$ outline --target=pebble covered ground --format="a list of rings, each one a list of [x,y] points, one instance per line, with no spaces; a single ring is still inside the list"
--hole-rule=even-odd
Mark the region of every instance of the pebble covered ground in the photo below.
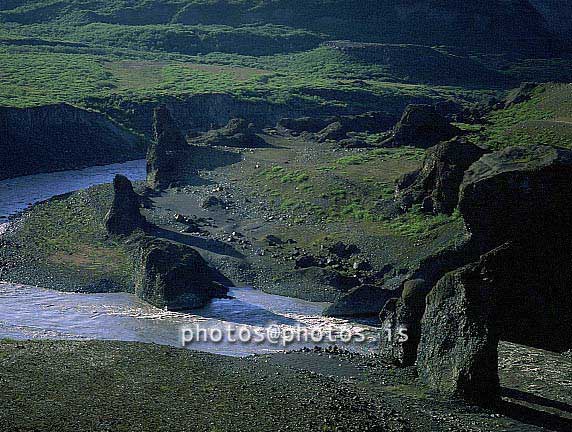
[[[485,408],[470,406],[457,400],[446,400],[418,385],[414,368],[394,369],[369,356],[362,356],[333,349],[319,349],[242,358],[233,358],[139,343],[47,341],[0,341],[0,429],[24,431],[125,431],[437,431],[508,432],[570,431],[572,425],[570,379],[571,361],[561,355],[505,343],[501,344],[501,378],[504,396],[498,406]],[[550,373],[546,376],[537,365],[545,365]]]

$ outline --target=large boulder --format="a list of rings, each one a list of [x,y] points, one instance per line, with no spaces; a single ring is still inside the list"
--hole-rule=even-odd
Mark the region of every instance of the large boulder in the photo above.
[[[216,273],[208,265],[197,251],[189,246],[161,239],[151,238],[144,238],[141,243],[141,253],[139,267],[136,274],[135,293],[140,298],[157,307],[172,310],[191,309],[203,307],[213,298],[225,298],[229,289],[216,282]]]
[[[436,213],[452,214],[458,203],[459,191],[466,170],[486,153],[485,150],[471,143],[460,140],[453,140],[435,145],[428,150],[420,170],[406,175],[400,179],[397,185],[395,199],[403,210],[407,210],[415,204],[422,204],[422,208],[426,211]]]
[[[231,120],[223,128],[212,130],[192,141],[200,144],[212,146],[220,146],[244,148],[250,148],[267,147],[268,145],[262,138],[257,135],[255,126],[243,119],[236,118]]]
[[[440,142],[449,140],[461,134],[461,130],[450,124],[444,117],[437,113],[436,109],[430,105],[409,105],[405,110],[400,120],[395,127],[391,137],[380,144],[387,147],[410,146],[424,148],[429,148]]]
[[[550,247],[567,241],[572,233],[572,189],[570,185],[572,177],[572,151],[545,146],[511,147],[486,155],[469,168],[460,187],[459,208],[468,229],[475,240],[481,243],[483,250],[487,251],[508,241],[524,241],[537,249],[543,245]],[[569,244],[562,246],[569,249]]]
[[[140,210],[141,204],[139,195],[135,193],[132,184],[129,179],[122,175],[116,175],[113,182],[114,190],[114,196],[112,205],[104,220],[106,229],[110,234],[119,235],[128,235],[139,228],[143,228],[147,225],[145,219],[141,214]]]
[[[480,260],[481,275],[482,283],[494,286],[496,298],[496,318],[500,339],[548,350],[560,352],[572,348],[572,271],[570,265],[572,258],[572,249],[556,242],[552,248],[549,244],[531,243],[522,242],[509,242],[483,255]]]
[[[190,161],[191,149],[185,138],[174,121],[168,109],[164,104],[155,109],[154,114],[154,139],[149,147],[147,155],[147,182],[149,187],[153,189],[160,189],[167,188],[185,178],[187,174],[186,171]]]
[[[382,323],[383,336],[380,342],[380,355],[385,361],[401,366],[413,366],[417,358],[417,350],[421,335],[421,320],[425,311],[425,303],[426,297],[431,287],[423,279],[407,280],[403,286],[401,297],[388,300],[384,306],[379,316]]]
[[[421,338],[417,363],[420,379],[434,389],[451,396],[458,396],[474,402],[489,402],[495,399],[499,392],[498,361],[498,343],[499,337],[495,321],[495,294],[493,288],[482,280],[479,265],[472,264],[444,276],[436,285],[428,296],[425,314],[422,321]]]

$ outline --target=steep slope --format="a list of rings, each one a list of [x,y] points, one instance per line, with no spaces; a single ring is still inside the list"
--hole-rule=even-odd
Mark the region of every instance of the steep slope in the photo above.
[[[103,115],[92,111],[82,110],[66,104],[60,104],[26,109],[0,108],[0,179],[4,179],[24,175],[67,169],[71,169],[124,161],[144,157],[144,144],[142,139],[114,123]]]

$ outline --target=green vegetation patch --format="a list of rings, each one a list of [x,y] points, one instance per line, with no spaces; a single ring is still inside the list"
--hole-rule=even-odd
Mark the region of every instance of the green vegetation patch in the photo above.
[[[103,223],[104,217],[111,204],[112,192],[110,185],[101,185],[83,191],[75,192],[65,197],[58,197],[34,206],[24,214],[23,218],[17,222],[17,230],[7,235],[9,241],[18,245],[17,256],[7,260],[15,262],[17,266],[4,275],[9,281],[11,271],[17,274],[22,270],[30,272],[41,272],[43,266],[47,266],[51,274],[58,274],[61,281],[69,280],[69,286],[64,283],[58,289],[73,290],[100,280],[106,280],[127,290],[131,289],[133,262],[132,251],[120,240],[116,240],[108,236]],[[23,280],[29,279],[25,275]]]
[[[483,138],[487,145],[494,149],[499,149],[509,146],[519,145],[524,146],[538,144],[566,148],[572,148],[572,84],[547,84],[536,89],[531,99],[505,109],[494,111],[488,116]]]

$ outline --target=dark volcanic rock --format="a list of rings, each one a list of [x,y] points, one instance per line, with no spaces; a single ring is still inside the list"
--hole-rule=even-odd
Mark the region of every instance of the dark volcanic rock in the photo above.
[[[509,242],[482,256],[479,265],[483,285],[487,283],[495,287],[496,298],[496,319],[501,339],[525,345],[559,352],[570,348],[572,343],[572,270],[569,264],[572,260],[572,252],[568,239],[558,243],[553,240],[546,244],[541,243]]]
[[[169,111],[164,104],[155,109],[154,116],[154,140],[149,147],[147,157],[147,182],[149,187],[153,189],[158,189],[167,188],[183,179],[187,176],[187,167],[190,161],[191,149],[183,135],[173,120]]]
[[[141,203],[140,196],[134,192],[132,184],[129,179],[122,175],[116,175],[113,182],[114,188],[114,197],[112,205],[104,220],[107,231],[111,234],[118,235],[128,235],[138,228],[144,228],[146,224],[145,218],[141,215],[140,211]]]
[[[543,244],[549,246],[552,242],[570,238],[572,227],[569,222],[572,218],[572,190],[570,183],[572,176],[572,151],[545,146],[536,146],[528,148],[513,147],[484,156],[467,171],[460,189],[459,208],[467,227],[474,239],[482,244],[485,252],[508,241],[521,239],[537,247]]]
[[[262,138],[257,135],[255,126],[243,119],[231,119],[225,127],[211,131],[192,141],[211,146],[221,146],[245,148],[267,147],[268,145]]]
[[[395,123],[397,119],[395,116],[385,112],[373,111],[357,115],[340,116],[338,120],[343,126],[346,129],[352,132],[366,132],[377,133],[389,130]]]
[[[206,199],[205,199],[201,205],[202,208],[207,209],[216,207],[223,208],[227,205],[225,201],[215,196],[210,196]]]
[[[392,115],[388,113],[375,111],[356,115],[346,115],[321,118],[304,117],[300,118],[287,118],[281,119],[276,126],[281,129],[285,129],[298,134],[306,132],[311,133],[318,133],[333,123],[340,123],[342,127],[345,131],[358,132],[370,132],[374,133],[386,131],[392,127],[397,119]]]
[[[488,402],[495,399],[499,392],[498,363],[498,334],[495,323],[495,295],[490,285],[482,283],[479,270],[477,265],[470,265],[444,276],[427,297],[427,307],[422,322],[422,333],[417,364],[421,380],[441,392],[477,402]]]
[[[58,104],[22,109],[16,108],[0,107],[0,180],[18,176],[121,162],[144,157],[145,153],[145,142],[134,134],[98,112],[82,109],[66,104]]]
[[[320,142],[331,141],[339,141],[343,140],[347,138],[347,133],[351,131],[340,122],[338,121],[333,123],[332,123],[322,130],[316,135],[316,139]]]
[[[303,269],[311,267],[315,267],[318,266],[318,261],[316,257],[309,255],[304,255],[296,260],[295,264],[295,268],[298,269]]]
[[[360,248],[353,244],[348,245],[348,244],[342,242],[338,242],[330,246],[328,250],[332,253],[336,255],[341,258],[348,258],[355,254],[360,252]]]
[[[401,297],[390,299],[384,306],[380,314],[384,336],[381,340],[380,347],[380,354],[385,360],[400,366],[411,366],[415,364],[417,357],[417,350],[421,335],[421,320],[425,311],[425,299],[431,287],[423,280],[410,280],[405,282]],[[404,333],[407,338],[402,338]]]
[[[323,316],[334,317],[345,317],[349,316],[358,317],[362,317],[377,316],[387,301],[396,294],[394,291],[386,290],[379,286],[373,285],[361,285],[351,290],[336,301],[323,312]]]
[[[135,294],[142,299],[157,307],[172,309],[189,309],[203,307],[211,298],[224,298],[229,290],[216,282],[216,276],[214,270],[210,268],[198,252],[191,247],[166,240],[146,238],[141,243],[141,258],[136,276]]]
[[[458,203],[459,190],[465,172],[470,166],[484,155],[486,151],[473,144],[459,140],[453,140],[448,142],[438,144],[427,151],[421,170],[405,175],[398,183],[396,190],[396,200],[402,209],[406,210],[415,204],[423,204],[423,209],[435,213],[452,214]]]
[[[461,133],[459,129],[449,123],[445,118],[438,114],[435,108],[430,105],[409,105],[406,109],[401,119],[395,127],[392,136],[380,144],[387,147],[410,146],[425,148],[429,148],[442,141],[450,140]]]

